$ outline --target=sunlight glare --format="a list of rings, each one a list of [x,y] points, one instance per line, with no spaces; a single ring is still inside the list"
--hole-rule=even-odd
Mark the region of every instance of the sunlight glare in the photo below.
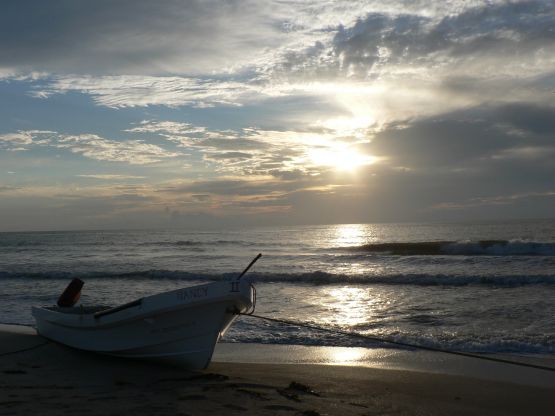
[[[333,241],[335,247],[354,246],[359,246],[367,242],[367,227],[362,224],[342,224],[334,227],[335,237]]]
[[[354,326],[368,322],[368,312],[374,300],[368,296],[367,290],[359,288],[346,286],[339,288],[331,288],[327,294],[333,299],[333,304],[335,311],[334,315],[330,323],[339,323],[343,326]]]
[[[337,347],[330,351],[330,360],[335,364],[348,364],[353,363],[362,359],[365,355],[365,350],[361,348]]]
[[[362,154],[353,149],[346,147],[333,149],[332,148],[324,149],[313,149],[308,151],[308,156],[314,165],[331,167],[340,171],[349,171],[351,172],[362,166],[373,164],[376,160],[376,158],[372,156]]]
[[[348,117],[338,117],[329,119],[325,121],[318,123],[322,126],[329,129],[335,130],[337,134],[342,134],[346,135],[355,133],[358,130],[363,130],[376,122],[370,117],[366,115],[358,115],[360,116]]]

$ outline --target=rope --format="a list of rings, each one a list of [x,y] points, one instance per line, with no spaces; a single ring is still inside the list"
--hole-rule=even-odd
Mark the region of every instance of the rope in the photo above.
[[[46,341],[31,347],[18,350],[11,351],[3,353],[0,353],[0,357],[1,357],[31,350],[41,347],[49,343],[51,341],[46,340]],[[4,322],[0,322],[0,324],[7,325],[22,326],[29,327],[33,327],[35,326],[30,324],[12,323]]]
[[[13,322],[0,322],[0,324],[4,325],[17,326],[23,326],[30,327],[34,328],[34,325],[32,324],[13,323],[11,323]]]
[[[288,320],[268,317],[259,315],[240,313],[239,315],[265,320],[271,322],[311,329],[334,334],[342,335],[374,341],[382,343],[386,343],[406,347],[461,356],[478,359],[502,363],[555,372],[555,368],[546,366],[509,360],[500,358],[484,356],[480,355],[425,346],[397,341],[385,338],[376,337],[355,332],[331,328],[320,326],[305,322]]]
[[[47,340],[42,343],[31,347],[13,351],[8,352],[4,353],[1,353],[0,356],[1,357],[5,356],[19,353],[32,350],[43,346],[51,342]]]

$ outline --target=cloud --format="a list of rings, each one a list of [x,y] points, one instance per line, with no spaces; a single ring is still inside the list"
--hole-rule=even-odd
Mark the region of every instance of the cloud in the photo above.
[[[56,143],[55,147],[67,149],[74,153],[78,153],[84,156],[92,159],[108,161],[125,162],[132,164],[146,164],[158,162],[164,159],[175,157],[178,153],[167,151],[156,145],[150,144],[137,140],[116,141],[105,139],[99,136],[92,134],[82,134],[77,136],[73,135],[60,137]]]
[[[267,194],[275,190],[276,183],[265,181],[256,181],[240,179],[229,179],[225,180],[196,181],[194,182],[160,189],[161,192],[172,192],[197,194],[200,192],[217,195],[230,195],[234,196],[255,195]]]
[[[371,12],[367,16],[361,15],[353,25],[339,25],[330,45],[319,42],[303,51],[290,52],[281,63],[281,69],[292,74],[327,77],[345,77],[357,79],[375,79],[379,77],[423,77],[429,73],[462,75],[488,79],[507,75],[518,78],[542,73],[548,68],[553,68],[555,47],[555,33],[552,29],[555,22],[555,6],[552,2],[541,0],[520,2],[481,2],[469,3],[467,8],[457,8],[460,4],[453,4],[450,13],[418,13],[407,9],[394,13],[381,11]]]
[[[188,1],[172,0],[157,4],[144,0],[124,0],[116,2],[102,0],[92,3],[81,1],[62,1],[49,6],[38,0],[24,0],[17,5],[3,4],[0,16],[0,24],[3,29],[0,38],[0,46],[12,67],[40,69],[47,72],[116,73],[134,74],[187,73],[225,72],[228,68],[240,65],[265,47],[272,46],[281,34],[280,28],[269,24],[271,8],[249,0],[198,0]]]
[[[495,103],[535,102],[545,104],[553,101],[553,74],[555,66],[555,5],[550,1],[535,0],[523,2],[468,2],[465,6],[458,2],[445,3],[447,9],[429,13],[413,11],[409,2],[403,10],[377,10],[361,16],[352,24],[341,25],[333,30],[333,37],[326,41],[319,41],[303,49],[296,49],[285,54],[266,70],[266,77],[285,92],[288,84],[292,95],[305,91],[315,94],[332,95],[356,116],[365,115],[379,126],[383,123],[433,115],[480,105],[486,102]]]
[[[91,96],[96,104],[112,108],[159,106],[198,108],[255,104],[270,107],[281,97],[296,99],[311,97],[330,103],[326,117],[338,119],[338,110],[346,114],[344,123],[377,129],[393,121],[412,119],[480,105],[485,102],[508,103],[526,102],[547,103],[553,99],[555,56],[554,36],[555,8],[552,2],[539,0],[523,2],[489,1],[452,1],[448,2],[392,1],[385,5],[379,1],[328,2],[314,1],[198,1],[188,2],[172,1],[153,7],[149,1],[121,1],[115,5],[104,1],[76,6],[65,4],[45,11],[43,4],[35,4],[26,17],[38,21],[37,28],[3,40],[12,50],[10,68],[32,68],[36,77],[21,75],[30,85],[29,95],[44,99],[57,94],[77,92]],[[289,122],[309,110],[298,104],[297,108],[279,107]],[[23,17],[19,9],[8,7],[4,16],[7,27]],[[52,66],[50,75],[44,74],[41,64]],[[44,31],[51,36],[36,36]]]
[[[31,130],[27,131],[21,131],[14,133],[0,134],[0,148],[9,151],[20,151],[27,150],[29,145],[35,144],[38,145],[45,145],[51,143],[51,137],[56,134],[54,131]]]
[[[492,118],[497,121],[511,126],[515,131],[524,132],[528,134],[532,134],[538,137],[543,136],[546,143],[553,143],[553,133],[555,130],[555,107],[552,101],[551,105],[546,105],[542,106],[528,103],[516,103],[499,107]]]
[[[128,132],[147,133],[161,133],[177,135],[193,135],[199,133],[206,133],[206,127],[195,126],[189,123],[185,123],[172,121],[157,121],[155,122],[147,120],[143,120],[139,126],[124,130]]]
[[[33,83],[30,94],[39,98],[75,91],[90,95],[98,105],[114,108],[156,105],[205,107],[254,103],[277,97],[307,95],[335,97],[348,107],[365,96],[368,107],[384,107],[371,112],[375,119],[405,118],[441,110],[438,101],[448,102],[450,110],[496,98],[507,100],[542,90],[542,83],[526,88],[516,81],[540,76],[553,68],[555,61],[554,33],[551,29],[555,21],[553,2],[537,0],[522,2],[488,1],[456,1],[431,3],[424,1],[355,1],[321,2],[224,0],[194,1],[168,1],[155,7],[146,0],[132,1],[59,4],[48,8],[40,2],[28,0],[29,8],[4,6],[0,21],[5,29],[0,37],[0,46],[9,58],[5,75],[34,71],[35,76],[19,75]],[[23,32],[16,28],[25,19],[35,22],[32,28]]]
[[[383,220],[412,217],[422,220],[463,220],[465,212],[473,218],[483,217],[547,217],[553,206],[555,167],[553,160],[555,153],[555,144],[545,127],[550,123],[550,114],[554,115],[555,108],[519,104],[521,117],[514,117],[515,106],[511,105],[483,106],[403,123],[392,123],[374,136],[371,143],[364,145],[366,151],[383,157],[382,163],[367,167],[358,195],[351,196],[351,206],[367,206],[367,213]],[[380,209],[389,212],[390,217],[380,215]],[[363,219],[364,215],[358,212],[358,218]],[[492,211],[494,206],[498,208],[497,212]]]
[[[235,130],[218,130],[186,123],[171,121],[154,121],[150,120],[125,130],[125,132],[141,139],[125,140],[111,140],[95,134],[87,134],[71,135],[48,131],[21,131],[0,136],[0,142],[6,150],[22,149],[26,150],[37,146],[47,149],[64,149],[94,160],[125,162],[133,165],[150,164],[174,158],[181,160],[187,156],[189,170],[199,169],[212,177],[240,175],[240,176],[278,178],[285,181],[295,181],[301,179],[303,175],[308,177],[321,175],[331,170],[330,163],[334,157],[345,157],[347,152],[352,152],[359,143],[368,141],[366,137],[356,135],[349,137],[337,134],[334,130],[317,127],[303,131],[290,130],[278,131],[251,127]],[[117,179],[116,176],[88,175],[89,178]],[[168,150],[177,146],[177,150]]]
[[[252,154],[241,152],[225,152],[221,153],[209,154],[206,155],[207,159],[220,160],[222,159],[227,160],[239,160],[250,159],[254,156]]]
[[[555,148],[550,132],[555,116],[555,108],[521,104],[517,106],[511,104],[499,106],[483,106],[404,124],[393,123],[382,131],[376,134],[370,144],[365,145],[370,153],[385,157],[394,165],[418,169],[442,168],[459,169],[491,163],[493,159],[511,156],[526,158],[548,158]]]
[[[378,0],[327,1],[311,0],[300,2],[296,0],[171,0],[155,4],[148,0],[123,0],[117,1],[99,0],[92,3],[84,1],[60,1],[53,5],[47,5],[41,0],[22,0],[17,4],[3,4],[0,16],[0,49],[4,51],[4,65],[9,68],[37,70],[53,73],[122,74],[158,75],[163,74],[195,74],[241,72],[243,68],[256,68],[271,65],[275,58],[288,51],[302,49],[316,41],[327,41],[339,25],[349,26],[368,13],[380,11],[390,14],[405,12],[432,15],[443,15],[466,9],[482,2],[451,1],[432,4],[428,1],[392,1],[385,4]]]
[[[475,198],[471,198],[461,202],[451,202],[438,204],[432,208],[442,210],[448,209],[459,210],[470,208],[486,206],[511,205],[521,200],[540,199],[544,198],[551,199],[555,199],[555,190],[551,191],[539,192],[531,192],[519,194],[495,196],[491,197]]]
[[[82,189],[28,185],[29,175],[11,176],[9,184],[21,194],[40,196],[55,213],[57,203],[98,220],[132,213],[138,220],[163,211],[164,218],[182,218],[205,211],[207,224],[217,216],[283,214],[282,220],[304,222],[394,220],[449,217],[458,205],[463,208],[494,207],[506,212],[539,213],[548,211],[524,201],[551,201],[553,188],[555,59],[555,5],[549,1],[494,1],[356,0],[350,1],[244,0],[170,1],[155,5],[147,0],[91,3],[64,1],[51,5],[25,0],[20,5],[0,5],[0,48],[3,52],[0,77],[7,92],[32,96],[20,97],[33,105],[6,115],[11,131],[0,135],[1,158],[11,164],[5,168],[24,172],[40,157],[57,155],[55,166],[66,168],[69,154],[96,161],[123,163],[121,170],[102,167],[97,170],[73,169],[64,181],[78,182]],[[34,112],[47,106],[52,113],[74,101],[77,95],[89,96],[97,107],[90,118],[108,116],[106,130],[122,128],[114,120],[153,118],[131,126],[118,137],[106,137],[102,132],[59,126],[60,121],[48,120],[51,131],[29,128]],[[60,170],[40,178],[41,183],[65,176]],[[82,109],[72,107],[68,118]],[[232,116],[231,129],[223,128]],[[91,206],[87,212],[78,201]],[[12,191],[4,186],[4,197]]]
[[[0,185],[0,192],[9,192],[16,191],[21,189],[20,187],[16,187],[3,185]]]
[[[202,126],[196,126],[186,123],[159,121],[144,121],[138,126],[125,131],[132,133],[154,133],[190,151],[200,152],[205,160],[213,164],[216,171],[221,174],[271,176],[285,180],[287,178],[291,180],[302,175],[319,175],[330,169],[339,158],[352,155],[357,144],[367,142],[368,138],[355,128],[348,136],[342,135],[331,129],[324,129],[317,125],[304,131],[289,130],[279,131],[252,127],[236,130],[215,130]],[[361,154],[357,165],[372,163],[371,158]],[[365,150],[361,149],[357,156]]]
[[[117,180],[138,179],[143,179],[146,177],[142,176],[131,175],[111,174],[81,174],[76,176],[89,179],[108,180]]]
[[[264,90],[261,86],[246,82],[242,82],[170,76],[121,75],[117,76],[88,76],[68,75],[66,76],[56,76],[49,79],[44,83],[34,86],[29,94],[37,98],[47,98],[55,94],[62,94],[74,91],[90,95],[96,104],[112,108],[141,107],[153,105],[162,105],[171,107],[184,106],[190,106],[202,108],[218,105],[239,105],[247,101],[252,102],[260,99],[260,94],[274,94],[269,90]]]
[[[124,162],[137,165],[155,163],[164,159],[177,157],[180,153],[167,151],[156,145],[150,144],[140,140],[131,140],[119,141],[107,139],[94,134],[68,135],[50,131],[30,130],[0,135],[0,146],[8,151],[27,150],[34,146],[38,146],[69,150],[70,152],[80,154],[90,159],[115,162]]]

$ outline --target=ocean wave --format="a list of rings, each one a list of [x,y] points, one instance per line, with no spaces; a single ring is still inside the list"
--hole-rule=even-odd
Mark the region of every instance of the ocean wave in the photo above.
[[[405,242],[383,243],[373,243],[350,247],[347,249],[353,251],[404,256],[417,255],[461,255],[474,256],[478,255],[493,256],[555,256],[555,243],[547,243],[512,240],[481,240],[477,241],[457,241]]]
[[[294,325],[286,325],[240,317],[238,321],[227,331],[221,342],[313,346],[354,347],[414,350],[418,350],[418,346],[425,348],[432,348],[471,353],[483,353],[532,354],[551,355],[555,354],[555,344],[552,339],[542,334],[499,334],[487,337],[479,334],[459,334],[455,337],[447,333],[438,332],[434,333],[377,334],[370,331],[353,330],[353,337],[343,333],[322,332],[316,329],[310,329]],[[28,326],[35,327],[35,322],[25,317],[15,321],[2,321],[1,324]],[[402,344],[409,344],[416,347],[403,346],[384,341],[389,340]],[[335,327],[339,330],[349,332],[349,328]],[[317,327],[319,322],[309,322]],[[364,339],[365,334],[370,338]]]
[[[523,275],[503,275],[481,276],[466,275],[426,274],[357,275],[337,274],[319,271],[304,273],[269,273],[253,272],[248,275],[248,279],[254,282],[269,283],[308,284],[323,285],[346,284],[369,285],[377,284],[394,285],[437,286],[460,286],[477,285],[507,287],[512,287],[532,285],[555,285],[555,275],[547,274]],[[99,271],[77,272],[62,271],[52,272],[0,272],[0,279],[70,279],[76,277],[83,279],[139,279],[199,281],[216,281],[233,279],[237,277],[237,272],[223,273],[198,273],[174,270],[136,270],[138,271],[119,272]]]
[[[165,241],[147,242],[143,242],[136,244],[139,246],[164,246],[162,247],[169,246],[200,246],[205,244],[205,242],[189,240],[180,240],[178,241]]]
[[[281,324],[269,323],[263,324],[244,320],[235,324],[226,334],[223,339],[224,342],[236,342],[249,343],[348,347],[415,349],[411,347],[402,347],[397,344],[382,342],[375,339],[363,339],[365,335],[371,337],[428,348],[437,348],[455,351],[478,353],[555,354],[555,344],[541,335],[517,335],[501,334],[487,337],[477,334],[459,334],[455,337],[447,333],[420,334],[412,333],[382,335],[369,332],[352,332],[363,336],[350,336],[343,333],[335,334],[291,325],[285,326]]]
[[[399,285],[434,286],[464,286],[471,285],[504,286],[510,287],[528,285],[555,285],[555,275],[507,275],[485,276],[469,276],[437,274],[436,275],[424,274],[367,275],[353,275],[335,274],[318,271],[318,272],[294,274],[267,274],[261,273],[253,274],[252,280],[259,281],[299,283],[322,284],[356,284],[367,285],[376,284]]]
[[[275,240],[267,241],[253,241],[237,239],[222,239],[212,240],[208,239],[206,240],[187,240],[165,241],[147,241],[138,243],[137,245],[146,247],[150,246],[171,247],[186,247],[190,246],[194,247],[201,246],[206,246],[210,247],[217,246],[255,247],[292,247],[290,246],[298,247],[311,248],[308,244],[296,242],[295,243],[274,241]]]
[[[174,247],[202,246],[225,245],[230,245],[247,246],[254,245],[254,243],[246,241],[236,240],[208,240],[204,241],[194,240],[179,240],[175,241],[160,241],[142,242],[137,245],[142,246],[151,246]]]

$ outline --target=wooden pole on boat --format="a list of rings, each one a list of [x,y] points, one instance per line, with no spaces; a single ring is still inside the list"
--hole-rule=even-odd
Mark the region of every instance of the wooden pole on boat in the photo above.
[[[236,280],[242,279],[240,278],[247,273],[247,272],[254,264],[262,255],[260,252],[251,262],[245,269],[237,278]]]

